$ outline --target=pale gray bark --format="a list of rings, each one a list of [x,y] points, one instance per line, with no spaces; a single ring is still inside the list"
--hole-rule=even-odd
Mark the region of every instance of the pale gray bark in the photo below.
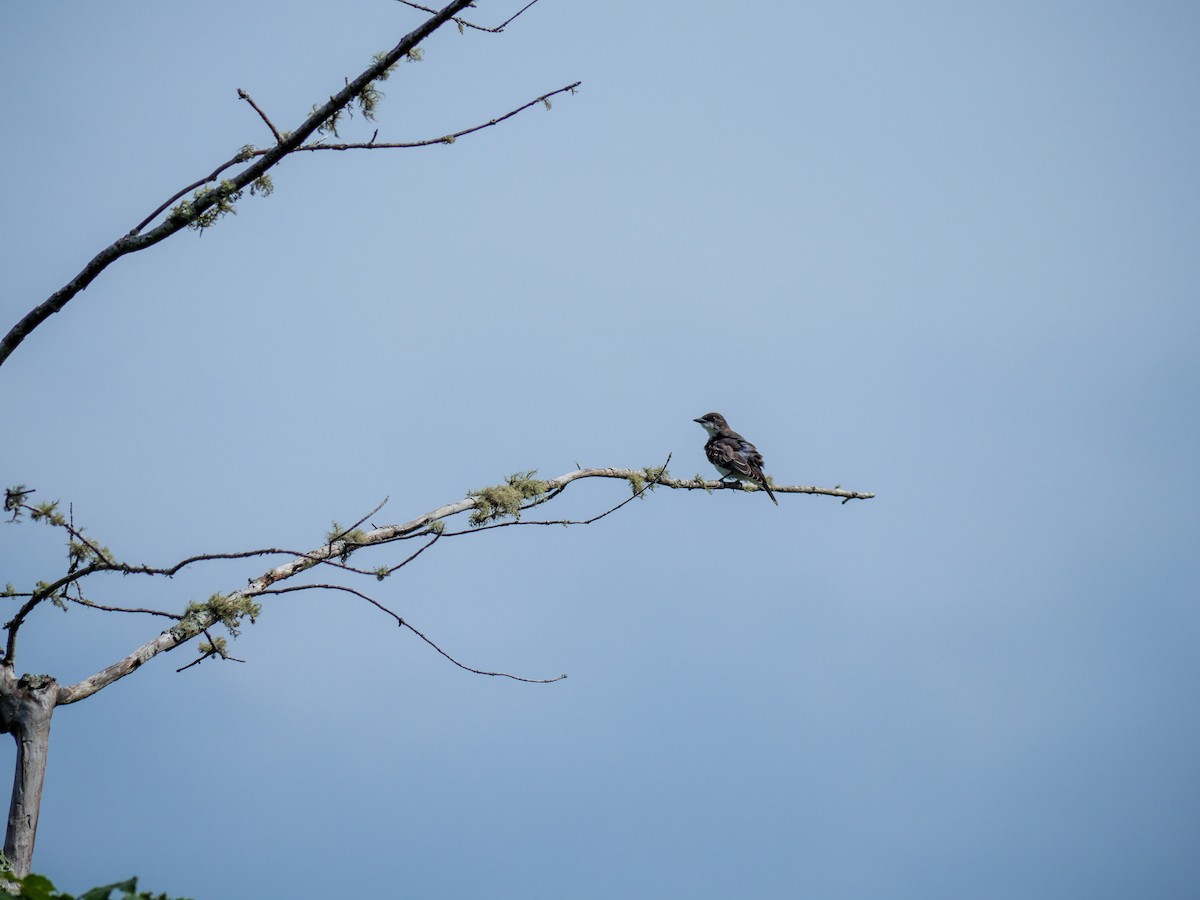
[[[4,851],[5,855],[17,876],[27,875],[30,869],[35,840],[47,759],[51,717],[56,704],[58,687],[50,676],[24,675],[18,680],[9,667],[0,665],[0,728],[13,735],[17,748],[17,757]]]

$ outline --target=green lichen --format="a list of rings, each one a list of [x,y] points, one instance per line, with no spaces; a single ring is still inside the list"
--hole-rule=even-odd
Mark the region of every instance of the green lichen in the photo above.
[[[274,186],[271,177],[267,174],[263,174],[251,183],[249,189],[251,196],[260,196],[265,197],[270,195],[274,190]]]
[[[25,485],[21,484],[6,489],[5,494],[4,511],[13,513],[11,521],[18,521],[24,513],[22,508],[26,503],[29,495],[34,491]]]
[[[665,466],[645,467],[639,472],[635,472],[628,477],[634,495],[641,494],[648,489],[652,490],[657,486],[654,482],[660,479],[670,477],[667,469]]]
[[[204,641],[200,643],[197,649],[201,656],[205,656],[215,654],[225,657],[227,653],[227,640],[222,637],[215,637],[210,641]]]
[[[254,624],[261,612],[261,605],[249,597],[241,594],[226,595],[214,592],[206,602],[189,601],[179,623],[170,630],[177,638],[185,639],[194,635],[215,622],[224,625],[232,637],[238,636],[243,619],[249,619],[250,623]]]
[[[116,565],[115,558],[110,549],[102,545],[98,545],[94,542],[86,542],[78,540],[69,540],[68,545],[68,560],[73,568],[79,565],[94,563],[98,563],[102,565]]]
[[[336,519],[331,522],[331,529],[325,534],[325,544],[330,545],[337,543],[342,543],[339,553],[339,557],[342,562],[346,562],[353,551],[367,542],[367,533],[360,528],[344,529]]]
[[[517,519],[525,502],[543,496],[548,489],[547,482],[534,478],[536,470],[520,472],[508,476],[504,484],[491,486],[468,492],[468,498],[475,500],[475,508],[469,519],[471,526],[476,527],[508,517]]]

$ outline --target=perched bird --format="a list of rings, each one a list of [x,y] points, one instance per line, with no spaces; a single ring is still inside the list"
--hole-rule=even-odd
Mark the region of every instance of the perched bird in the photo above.
[[[754,484],[766,491],[773,503],[778,504],[762,470],[763,458],[755,446],[730,428],[723,416],[715,411],[693,420],[702,426],[710,437],[704,447],[706,457],[721,475],[721,481],[728,477]]]

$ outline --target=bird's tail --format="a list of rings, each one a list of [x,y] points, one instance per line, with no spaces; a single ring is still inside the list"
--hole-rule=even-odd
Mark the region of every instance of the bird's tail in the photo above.
[[[776,506],[779,506],[778,502],[764,477],[761,483],[761,487],[765,490],[769,497]]]

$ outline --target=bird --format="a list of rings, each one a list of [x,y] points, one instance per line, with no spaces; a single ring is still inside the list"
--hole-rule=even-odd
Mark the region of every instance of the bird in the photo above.
[[[693,420],[702,426],[710,437],[703,448],[707,458],[720,474],[722,482],[727,477],[754,484],[764,490],[777,507],[778,503],[762,470],[764,459],[755,446],[730,428],[724,417],[717,412],[711,412]]]

